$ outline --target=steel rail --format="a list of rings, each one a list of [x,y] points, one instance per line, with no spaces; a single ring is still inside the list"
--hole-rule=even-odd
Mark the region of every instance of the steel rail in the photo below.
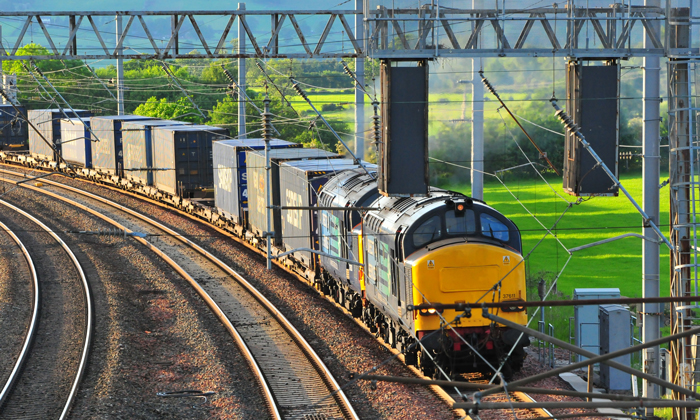
[[[25,340],[14,367],[9,377],[0,393],[0,406],[2,406],[8,395],[10,390],[17,379],[20,371],[25,362],[36,331],[39,313],[39,299],[40,293],[37,272],[31,255],[21,241],[4,223],[0,222],[0,226],[17,244],[21,250],[27,263],[32,276],[33,295],[33,309],[30,323]]]
[[[538,402],[525,392],[519,391],[512,391],[511,394],[514,398],[522,401],[521,403],[527,404],[531,404],[534,406],[529,408],[529,410],[535,413],[540,417],[551,418],[555,418],[555,416],[542,406],[539,406],[540,402]]]
[[[248,364],[258,379],[260,385],[267,400],[267,404],[273,418],[276,419],[282,419],[263,374],[251,352],[236,329],[217,304],[193,277],[191,276],[171,258],[160,249],[144,239],[137,236],[132,237],[159,256],[179,274],[188,281],[207,304],[215,315],[222,323],[231,335],[239,348],[244,355]],[[28,189],[45,194],[49,196],[68,203],[93,215],[127,233],[133,232],[114,220],[93,209],[56,194],[41,189],[37,187],[26,186]],[[6,182],[14,182],[14,181],[3,178],[1,179]],[[6,173],[11,171],[0,170],[0,172]]]
[[[58,420],[66,419],[77,394],[78,387],[86,369],[87,360],[92,339],[93,325],[93,317],[92,298],[90,292],[90,288],[87,279],[80,263],[68,245],[54,232],[50,228],[33,216],[25,211],[1,199],[0,204],[1,204],[21,214],[39,226],[53,237],[65,251],[72,261],[80,276],[84,292],[86,311],[86,326],[85,339],[78,369],[65,405]]]
[[[133,210],[100,196],[60,183],[52,181],[46,181],[44,183],[82,195],[101,202],[137,218],[163,231],[189,246],[233,277],[270,313],[291,336],[308,358],[335,397],[337,403],[349,419],[359,419],[350,402],[331,373],[318,355],[298,331],[284,315],[261,293],[238,273],[212,254],[179,233],[152,219]],[[166,261],[171,261],[174,268],[190,282],[210,306],[214,305],[235,332],[235,328],[226,317],[216,303],[196,281],[165,254],[158,250]],[[68,202],[105,220],[129,234],[131,231],[117,222],[88,207],[56,194],[38,188],[24,185],[27,188],[50,195],[58,199]],[[136,236],[135,239],[144,244],[150,249],[159,249],[142,238]],[[277,410],[272,394],[265,384],[275,411]],[[0,170],[3,173],[11,173],[14,177],[22,175],[5,170]],[[259,368],[260,378],[264,379],[262,372]]]

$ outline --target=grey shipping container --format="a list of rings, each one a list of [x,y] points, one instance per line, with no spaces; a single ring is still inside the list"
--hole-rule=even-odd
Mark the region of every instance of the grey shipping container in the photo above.
[[[113,174],[122,175],[123,163],[122,123],[130,121],[152,120],[154,118],[135,115],[122,115],[120,116],[94,116],[90,118],[91,130],[96,138],[92,148],[92,156],[93,168],[109,174]]]
[[[261,236],[266,230],[267,223],[266,208],[266,176],[264,152],[258,151],[246,151],[248,190],[248,221],[249,227],[256,235]],[[300,149],[280,149],[270,151],[271,168],[270,175],[272,205],[276,206],[280,205],[280,191],[279,187],[280,177],[280,164],[287,161],[309,159],[333,159],[342,157],[335,153],[312,148],[304,148]],[[271,228],[274,233],[273,243],[277,246],[281,245],[281,223],[279,211],[273,211],[272,224]]]
[[[91,134],[86,125],[89,126],[90,122],[89,118],[86,117],[82,118],[78,118],[64,119],[60,121],[61,127],[61,143],[62,149],[61,154],[66,162],[80,165],[86,168],[92,168],[92,143]]]
[[[263,139],[236,139],[234,140],[222,140],[213,143],[214,186],[215,190],[215,206],[232,219],[236,224],[245,224],[248,202],[246,163],[246,151],[255,150],[264,150],[265,144]],[[302,148],[301,144],[272,138],[270,142],[270,149],[293,148]]]
[[[66,114],[69,118],[84,117],[90,117],[92,112],[85,110],[75,110],[75,113],[67,109],[62,112],[58,109],[49,109],[45,110],[28,110],[28,119],[44,137],[49,142],[56,147],[59,154],[61,150],[61,127],[60,120],[66,117]],[[29,146],[30,154],[39,158],[53,160],[57,159],[51,146],[48,145],[34,129],[30,126],[28,129],[29,136]]]
[[[212,142],[229,138],[228,131],[222,128],[202,125],[194,125],[190,126],[178,126],[154,127],[152,139],[153,147],[153,162],[154,170],[153,185],[160,190],[184,197],[198,197],[204,189],[213,188],[213,180]]]
[[[318,201],[319,193],[328,180],[338,173],[346,170],[360,168],[360,165],[356,164],[350,159],[331,159],[327,160],[303,161],[293,161],[282,163],[280,167],[280,190],[281,206],[300,207],[314,207]],[[282,210],[281,214],[282,240],[285,252],[300,248],[308,248],[319,250],[319,235],[318,210]],[[294,253],[295,258],[309,267],[315,267],[315,261],[309,251],[299,251]],[[363,161],[363,165],[372,171],[376,171],[376,166]]]
[[[157,126],[188,125],[192,123],[168,120],[153,119],[155,120],[135,121],[123,121],[122,126],[123,160],[124,177],[129,180],[144,185],[153,186],[153,172],[146,169],[153,168],[152,151],[152,128]]]
[[[0,142],[0,150],[13,150],[15,151],[28,149],[28,126],[23,117],[18,117],[15,108],[11,105],[0,105],[0,128],[2,126]],[[26,108],[18,105],[21,115],[26,115]]]

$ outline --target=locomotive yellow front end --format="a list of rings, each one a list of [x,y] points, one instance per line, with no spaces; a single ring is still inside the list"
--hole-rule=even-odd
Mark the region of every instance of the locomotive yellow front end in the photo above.
[[[435,373],[434,366],[436,361],[445,369],[454,373],[473,371],[491,372],[505,361],[502,371],[507,377],[521,368],[525,356],[524,347],[529,344],[527,337],[520,338],[518,332],[499,325],[492,325],[490,321],[482,317],[481,302],[513,302],[512,306],[499,310],[499,315],[519,324],[527,324],[527,314],[522,304],[526,299],[525,269],[522,255],[512,249],[487,243],[472,242],[468,240],[462,243],[442,245],[438,242],[414,254],[405,261],[412,274],[412,301],[414,305],[440,303],[444,304],[465,303],[471,308],[464,312],[447,309],[443,311],[432,309],[415,310],[413,316],[416,336],[423,344],[418,361],[425,374]],[[505,357],[514,346],[510,359]]]
[[[522,256],[513,250],[488,244],[467,242],[449,245],[432,250],[427,249],[417,252],[405,261],[411,268],[413,285],[412,304],[437,303],[450,304],[458,302],[473,304],[474,310],[471,317],[462,317],[454,324],[447,328],[468,328],[489,326],[490,322],[482,317],[479,304],[485,302],[501,302],[512,301],[514,305],[499,315],[522,325],[527,322],[525,309],[517,304],[526,300],[525,269]],[[417,333],[439,329],[444,320],[451,323],[460,314],[449,308],[440,314],[433,310],[416,311],[414,315],[414,325]]]

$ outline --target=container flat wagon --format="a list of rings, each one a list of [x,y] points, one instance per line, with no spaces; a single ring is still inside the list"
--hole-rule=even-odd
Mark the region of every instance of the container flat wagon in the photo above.
[[[247,219],[248,205],[248,187],[246,167],[246,151],[258,150],[264,153],[265,144],[263,139],[235,139],[233,140],[222,140],[213,143],[214,186],[215,190],[215,206],[236,224],[244,224]],[[270,142],[270,149],[281,149],[302,148],[301,144],[272,138]]]
[[[124,122],[140,121],[147,120],[152,120],[154,118],[135,115],[122,115],[120,116],[95,116],[91,117],[90,122],[92,131],[96,138],[92,148],[92,156],[93,168],[112,175],[123,175],[123,137],[122,126]]]
[[[209,195],[213,195],[213,175],[212,142],[229,138],[227,129],[203,125],[192,125],[190,126],[170,126],[154,128],[153,142],[154,172],[153,183],[155,187],[163,191],[185,198],[205,198]]]
[[[191,123],[172,120],[168,120],[152,119],[154,120],[134,121],[123,121],[122,126],[123,162],[124,178],[132,182],[145,186],[153,186],[153,163],[152,148],[153,128],[155,127],[191,125]]]
[[[45,110],[29,110],[27,115],[29,120],[51,145],[47,144],[35,130],[30,126],[28,130],[28,137],[30,154],[36,158],[48,160],[59,160],[52,147],[53,145],[57,152],[61,153],[62,148],[61,141],[61,120],[65,118],[91,117],[91,112],[86,110],[75,110],[75,112],[68,110],[62,111],[58,109],[47,109]]]

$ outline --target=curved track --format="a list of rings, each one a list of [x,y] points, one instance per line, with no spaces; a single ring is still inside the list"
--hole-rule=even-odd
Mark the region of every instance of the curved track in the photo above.
[[[137,235],[133,237],[155,252],[191,283],[230,332],[254,372],[258,375],[272,417],[289,419],[338,418],[353,419],[357,417],[350,403],[325,365],[301,335],[281,313],[261,294],[235,271],[207,251],[160,223],[123,206],[105,199],[66,185],[44,180],[42,183],[68,191],[70,198],[32,186],[24,186],[74,205],[106,221],[128,235],[134,232],[147,232],[157,238],[158,246]],[[2,172],[16,176],[22,175],[6,171]]]
[[[80,381],[84,373],[92,336],[92,322],[93,312],[89,286],[82,268],[75,255],[59,236],[43,223],[31,215],[7,202],[0,200],[0,204],[20,214],[49,235],[58,243],[66,254],[59,256],[37,238],[29,238],[37,248],[44,248],[42,260],[45,264],[50,259],[55,259],[55,277],[48,273],[40,274],[35,290],[35,306],[38,310],[36,322],[32,322],[31,335],[27,339],[3,393],[3,399],[0,415],[3,419],[29,419],[66,418],[76,395]],[[66,269],[65,263],[72,264],[76,271],[68,278],[57,273]],[[80,294],[73,293],[76,287],[67,285],[78,277]],[[77,342],[74,334],[80,326],[84,327],[81,336]],[[74,358],[79,360],[67,366],[60,363]],[[84,319],[74,319],[82,315]]]
[[[13,385],[19,376],[19,372],[23,364],[27,357],[31,343],[36,332],[39,314],[39,286],[37,272],[32,258],[29,252],[20,239],[4,223],[0,222],[0,228],[10,236],[20,249],[31,274],[31,282],[32,300],[30,321],[20,350],[16,357],[6,353],[5,361],[9,364],[12,364],[12,368],[5,380],[3,388],[0,391],[0,408],[3,405]]]

